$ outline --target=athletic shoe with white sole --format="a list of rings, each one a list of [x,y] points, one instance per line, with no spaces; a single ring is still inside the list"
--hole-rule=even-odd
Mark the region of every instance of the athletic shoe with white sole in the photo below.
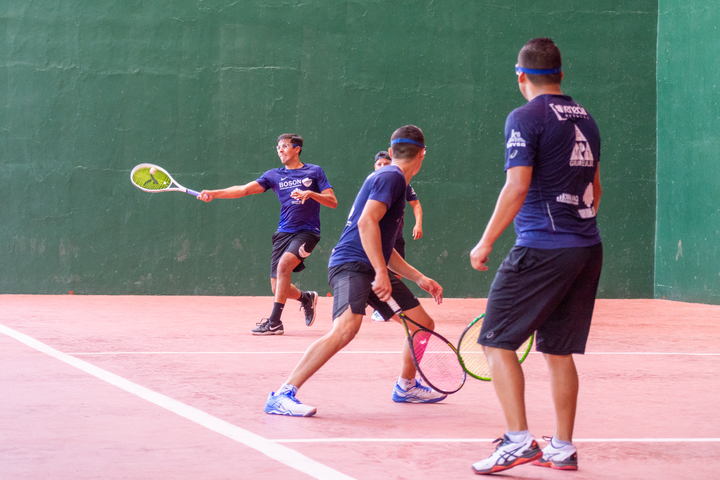
[[[415,379],[415,385],[406,390],[399,386],[397,382],[394,387],[392,397],[392,401],[400,403],[434,403],[439,402],[445,399],[447,395],[436,391],[429,387],[422,385],[421,380]]]
[[[511,441],[505,434],[502,439],[497,439],[494,443],[500,442],[494,453],[488,458],[472,465],[472,469],[477,474],[489,474],[496,473],[523,464],[528,463],[541,458],[543,454],[536,441],[532,435],[528,435],[525,441],[516,443]]]
[[[550,439],[550,443],[542,450],[543,456],[539,459],[534,461],[533,465],[563,470],[578,470],[577,457],[577,451],[574,445],[565,445],[559,448],[552,445],[552,439]],[[545,436],[543,439],[547,439]]]
[[[379,311],[375,310],[371,316],[371,319],[374,321],[382,322],[386,321],[380,313]]]
[[[314,291],[310,291],[306,292],[309,297],[309,301],[301,303],[301,309],[304,310],[306,326],[311,326],[315,320],[317,312],[316,313],[316,308],[318,300],[318,293]]]
[[[263,319],[263,321],[256,323],[257,327],[251,330],[253,335],[281,335],[284,333],[284,329],[282,323],[276,325],[272,325],[268,319]]]
[[[276,395],[274,391],[269,395],[264,408],[265,413],[275,415],[282,415],[304,417],[313,416],[316,412],[316,408],[305,405],[295,398],[295,394],[297,390],[294,388]]]

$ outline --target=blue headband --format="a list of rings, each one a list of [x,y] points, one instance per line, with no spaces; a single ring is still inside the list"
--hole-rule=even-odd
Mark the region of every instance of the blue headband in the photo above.
[[[422,148],[426,148],[424,147],[426,146],[419,142],[409,139],[401,138],[396,139],[391,141],[391,145],[393,145],[399,143],[409,143],[418,146]]]
[[[516,66],[514,71],[518,74],[522,72],[522,73],[539,75],[553,74],[562,73],[562,67],[559,67],[551,69],[533,69]]]

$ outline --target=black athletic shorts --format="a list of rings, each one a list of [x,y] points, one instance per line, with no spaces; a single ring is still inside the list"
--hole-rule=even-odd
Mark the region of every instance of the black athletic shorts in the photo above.
[[[311,254],[321,237],[317,234],[311,231],[303,231],[294,233],[282,232],[275,232],[272,237],[273,248],[271,258],[271,278],[277,278],[277,267],[282,256],[286,251],[293,254],[302,261],[293,269],[293,272],[299,272],[305,269],[304,260]]]
[[[369,305],[380,312],[385,319],[391,318],[394,314],[393,310],[386,303],[381,301],[372,290],[372,283],[375,278],[375,272],[373,268],[362,262],[348,262],[330,268],[328,275],[329,283],[334,292],[333,319],[338,317],[350,306],[352,313],[365,315],[365,306]],[[393,275],[389,275],[392,287],[392,297],[404,311],[414,308],[420,305],[419,301],[404,283]]]
[[[487,309],[478,342],[483,345],[512,350],[516,350],[532,333],[536,331],[536,350],[548,354],[559,355],[580,354],[584,353],[590,327],[601,270],[603,254],[602,243],[588,247],[553,249],[539,249],[515,246],[502,263],[492,284],[488,297]]]

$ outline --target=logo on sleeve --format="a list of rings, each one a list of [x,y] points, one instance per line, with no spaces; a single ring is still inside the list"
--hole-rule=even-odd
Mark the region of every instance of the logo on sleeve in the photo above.
[[[520,132],[513,129],[512,131],[506,147],[508,149],[515,147],[526,147],[526,141],[522,137]]]

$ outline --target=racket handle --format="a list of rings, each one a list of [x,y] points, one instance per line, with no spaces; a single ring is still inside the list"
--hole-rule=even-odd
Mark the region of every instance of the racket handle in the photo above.
[[[186,193],[187,193],[196,197],[200,195],[200,192],[195,191],[191,189],[186,189]]]
[[[386,302],[395,313],[398,314],[402,313],[402,311],[400,307],[396,301],[391,297],[387,302]]]

